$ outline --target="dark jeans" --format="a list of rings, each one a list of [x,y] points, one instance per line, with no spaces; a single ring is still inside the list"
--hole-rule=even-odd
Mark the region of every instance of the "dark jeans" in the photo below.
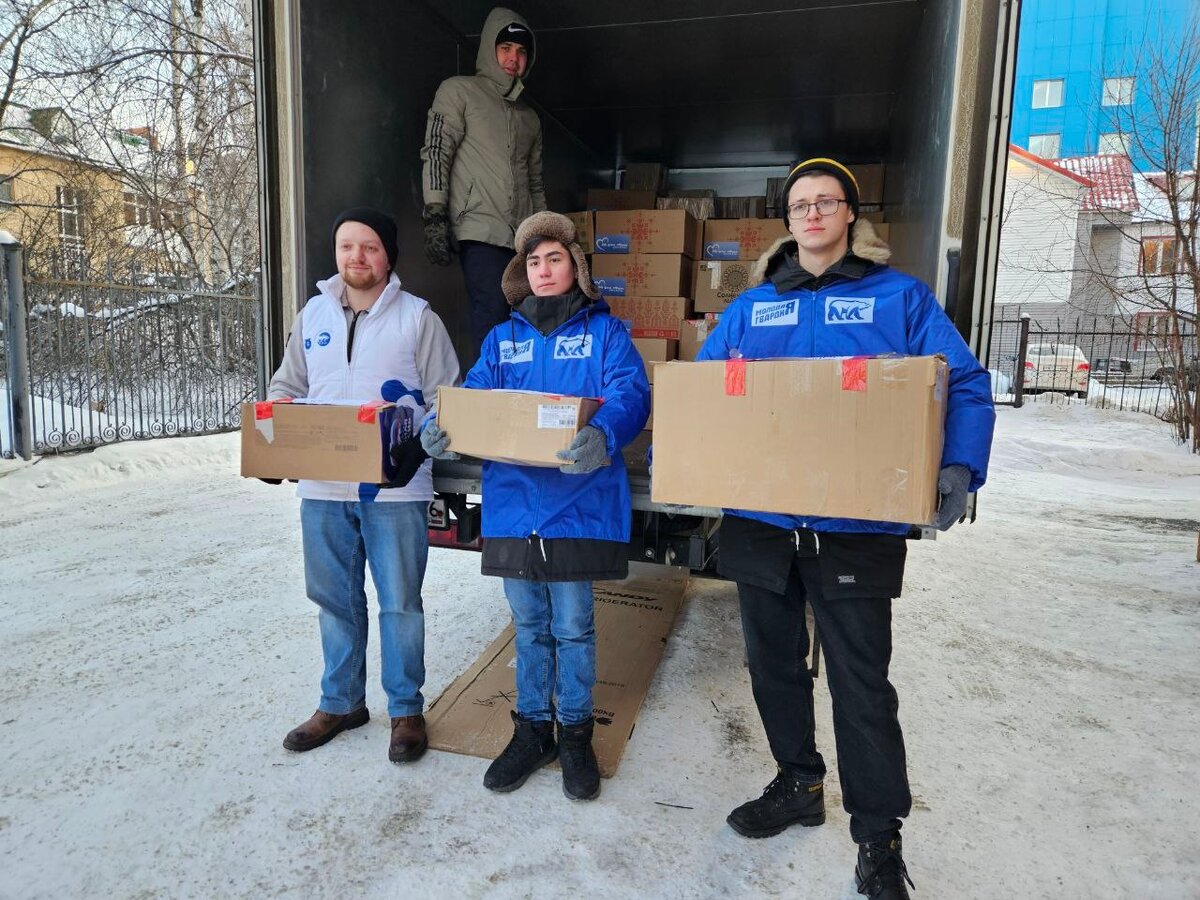
[[[459,246],[462,267],[469,301],[470,322],[476,350],[480,347],[491,329],[509,317],[510,309],[501,287],[503,271],[515,254],[512,249],[475,241],[460,241]]]
[[[834,729],[844,809],[851,815],[850,833],[858,844],[883,839],[900,827],[900,819],[908,815],[911,805],[903,738],[897,715],[899,700],[887,677],[891,653],[891,599],[841,598],[829,601],[822,596],[819,564],[816,558],[794,558],[784,594],[743,583],[738,584],[742,620],[754,696],[774,757],[779,764],[816,783],[826,775],[825,763],[815,744],[813,682],[806,661],[810,641],[805,618],[805,602],[811,604],[824,651],[825,670],[832,701]]]

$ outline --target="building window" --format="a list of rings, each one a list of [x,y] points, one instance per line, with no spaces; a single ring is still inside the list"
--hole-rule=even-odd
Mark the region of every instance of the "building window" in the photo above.
[[[58,212],[60,244],[65,247],[82,248],[84,235],[83,193],[74,187],[57,187],[57,208]]]
[[[1119,106],[1132,104],[1133,99],[1135,79],[1131,77],[1119,77],[1103,79],[1102,106]]]
[[[1143,238],[1141,244],[1141,261],[1142,273],[1146,275],[1174,275],[1180,270],[1182,261],[1181,248],[1174,237],[1156,237],[1154,238]]]
[[[1098,147],[1097,154],[1102,155],[1128,156],[1128,142],[1126,136],[1118,132],[1099,134]]]
[[[123,219],[125,225],[148,225],[151,221],[151,203],[150,199],[138,193],[126,191],[123,195]]]
[[[10,176],[0,175],[0,205],[10,205],[14,203],[13,189],[14,177]]]
[[[1031,135],[1029,141],[1029,152],[1045,159],[1056,159],[1060,156],[1061,134],[1039,134]]]
[[[1033,94],[1032,107],[1036,109],[1061,107],[1063,103],[1063,93],[1064,81],[1060,79],[1052,79],[1050,80],[1034,80],[1033,85]]]

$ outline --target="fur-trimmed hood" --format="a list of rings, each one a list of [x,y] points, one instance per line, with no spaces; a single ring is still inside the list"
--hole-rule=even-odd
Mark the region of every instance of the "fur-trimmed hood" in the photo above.
[[[506,267],[502,279],[502,289],[509,304],[515,307],[533,292],[527,278],[525,245],[533,237],[540,236],[560,242],[569,250],[575,264],[577,276],[576,281],[582,292],[592,300],[599,299],[600,293],[592,281],[585,256],[577,238],[576,228],[572,220],[561,214],[547,211],[543,211],[526,218],[517,228],[514,241],[516,254]]]
[[[891,251],[889,246],[877,233],[870,222],[864,219],[859,219],[854,222],[850,230],[850,251],[856,256],[871,263],[884,264],[890,259]],[[752,268],[750,283],[755,286],[766,280],[773,259],[783,253],[796,253],[796,239],[789,234],[776,240],[759,258]]]

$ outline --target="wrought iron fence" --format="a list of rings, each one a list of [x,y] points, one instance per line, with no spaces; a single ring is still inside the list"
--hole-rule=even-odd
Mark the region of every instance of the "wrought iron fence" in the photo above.
[[[198,290],[183,277],[143,276],[138,284],[62,277],[54,273],[27,275],[24,281],[32,452],[41,453],[77,449],[123,440],[212,433],[234,429],[240,424],[240,403],[257,395],[260,383],[261,314],[256,285],[228,284],[225,290]],[[14,449],[10,434],[0,446],[0,453],[12,457]],[[6,355],[15,352],[6,339],[2,342]]]
[[[1167,335],[1141,332],[1120,316],[1090,317],[1074,321],[1012,318],[993,321],[987,364],[992,374],[993,397],[999,403],[1035,402],[1046,394],[1067,395],[1068,401],[1143,412],[1165,419],[1177,414],[1177,384],[1185,383],[1194,404],[1200,373],[1195,325],[1184,324],[1179,333]],[[1023,321],[1028,332],[1022,345]]]

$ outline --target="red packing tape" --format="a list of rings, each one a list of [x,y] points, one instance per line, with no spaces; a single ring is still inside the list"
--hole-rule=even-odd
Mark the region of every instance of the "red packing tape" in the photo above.
[[[369,403],[364,404],[359,407],[357,417],[359,422],[367,424],[375,424],[377,420],[377,413],[378,409],[385,405],[386,401],[380,400],[376,400]]]
[[[255,403],[255,419],[258,420],[268,419],[273,417],[273,401],[261,401]]]
[[[842,360],[842,389],[849,391],[860,391],[865,392],[867,388],[867,357],[856,357]]]
[[[730,359],[725,362],[725,395],[730,396],[745,396],[745,381],[746,361],[742,359]]]

